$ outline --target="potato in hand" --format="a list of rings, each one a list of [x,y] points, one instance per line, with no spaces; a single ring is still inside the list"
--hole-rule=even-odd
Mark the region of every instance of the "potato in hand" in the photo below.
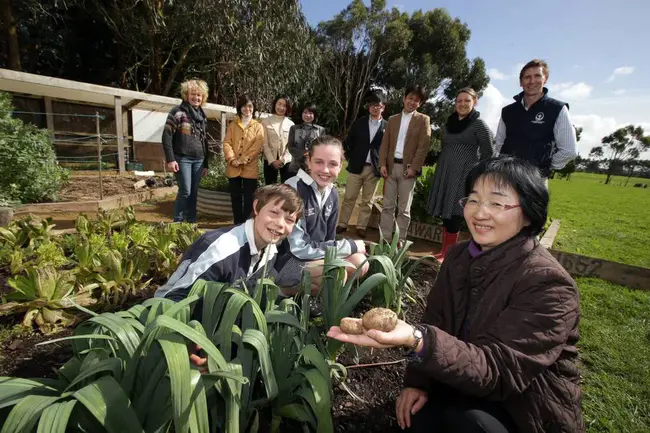
[[[368,330],[373,329],[385,332],[389,332],[395,329],[398,320],[397,315],[394,311],[386,308],[373,308],[364,314],[362,318],[363,327]]]
[[[347,334],[356,335],[363,334],[364,331],[362,323],[362,319],[346,317],[341,319],[340,326],[341,331]]]
[[[364,314],[362,319],[352,318],[348,317],[341,319],[340,326],[341,331],[346,334],[355,335],[363,334],[365,330],[369,330],[373,329],[388,332],[392,331],[397,326],[397,314],[390,309],[382,308],[373,308]]]

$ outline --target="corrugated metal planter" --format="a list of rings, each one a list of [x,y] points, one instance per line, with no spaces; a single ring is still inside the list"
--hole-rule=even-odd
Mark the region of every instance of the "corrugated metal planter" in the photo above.
[[[232,218],[232,210],[230,194],[226,192],[220,192],[199,188],[197,196],[197,211],[200,213],[215,216]]]
[[[9,207],[0,207],[0,226],[5,226],[9,224],[12,220],[14,215],[14,211],[13,208]]]

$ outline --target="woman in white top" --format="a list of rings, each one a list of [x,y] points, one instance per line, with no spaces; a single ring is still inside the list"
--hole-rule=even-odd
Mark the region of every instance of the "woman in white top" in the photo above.
[[[264,174],[265,184],[268,185],[277,183],[278,171],[282,184],[290,177],[289,168],[289,164],[292,158],[287,146],[290,128],[295,124],[289,117],[291,114],[291,102],[287,95],[282,94],[275,97],[272,104],[272,115],[266,118],[261,121],[263,127],[264,133],[263,155],[264,161]]]

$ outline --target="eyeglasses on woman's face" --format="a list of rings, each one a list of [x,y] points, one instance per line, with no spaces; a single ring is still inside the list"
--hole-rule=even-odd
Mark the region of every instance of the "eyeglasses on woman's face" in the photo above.
[[[461,207],[469,211],[477,211],[481,205],[485,205],[486,209],[493,214],[498,214],[511,209],[517,208],[521,206],[520,204],[513,205],[504,203],[498,200],[492,199],[481,201],[474,197],[465,197],[461,199],[460,198],[459,203]]]

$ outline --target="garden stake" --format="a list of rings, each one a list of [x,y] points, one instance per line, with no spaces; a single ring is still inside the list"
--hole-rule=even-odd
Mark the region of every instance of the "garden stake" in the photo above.
[[[99,194],[100,200],[103,200],[103,191],[102,170],[102,161],[101,157],[102,149],[100,131],[100,125],[99,121],[101,117],[97,111],[95,116],[96,122],[97,146],[98,144],[98,163],[99,185]]]
[[[388,365],[392,365],[404,362],[406,360],[404,359],[400,359],[400,360],[375,363],[365,364],[359,364],[349,365],[343,366],[347,369],[358,368],[366,368],[379,366]]]

